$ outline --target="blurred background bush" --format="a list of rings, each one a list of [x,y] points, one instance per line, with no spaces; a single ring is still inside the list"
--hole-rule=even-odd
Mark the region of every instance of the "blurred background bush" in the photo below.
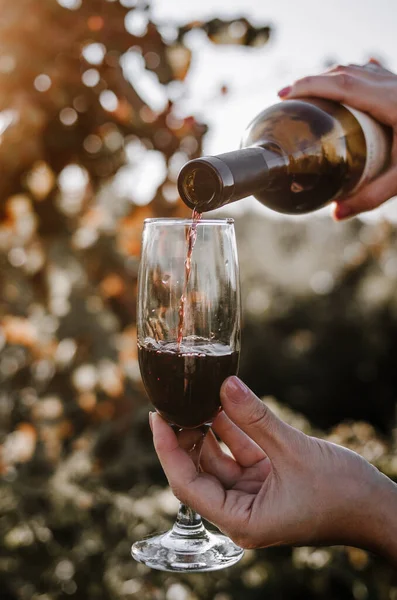
[[[137,366],[135,318],[136,282],[143,218],[155,216],[188,216],[178,197],[175,182],[181,164],[205,150],[231,149],[230,131],[238,131],[260,108],[249,103],[265,84],[254,72],[278,32],[252,3],[232,2],[228,11],[192,20],[202,3],[170,3],[170,17],[164,4],[159,18],[148,4],[131,0],[0,0],[0,534],[0,600],[55,600],[67,598],[90,600],[303,599],[397,599],[397,579],[390,566],[356,549],[276,549],[247,552],[241,564],[227,571],[213,574],[176,576],[152,571],[130,559],[130,544],[145,534],[168,527],[177,509],[153,450],[147,419],[148,406]],[[241,375],[286,420],[298,427],[355,449],[397,480],[395,417],[397,385],[397,277],[396,230],[390,218],[335,225],[326,211],[309,219],[277,219],[247,203],[248,210],[235,209],[243,287],[244,323]],[[212,75],[210,56],[219,56],[244,81],[240,91],[229,88],[228,70]],[[214,117],[224,113],[231,123],[222,140],[212,136]],[[250,89],[240,65],[253,66]],[[280,78],[289,76],[284,63],[275,68]],[[191,74],[202,70],[200,86]],[[331,60],[319,55],[317,67]]]

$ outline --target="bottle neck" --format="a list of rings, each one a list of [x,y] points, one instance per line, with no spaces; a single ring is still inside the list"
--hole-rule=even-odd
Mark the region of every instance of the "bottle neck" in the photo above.
[[[263,147],[258,147],[245,148],[235,151],[214,156],[204,157],[189,161],[182,169],[178,178],[178,188],[180,196],[188,206],[201,212],[213,210],[256,193],[266,188],[269,181],[270,171],[286,165],[283,157]]]

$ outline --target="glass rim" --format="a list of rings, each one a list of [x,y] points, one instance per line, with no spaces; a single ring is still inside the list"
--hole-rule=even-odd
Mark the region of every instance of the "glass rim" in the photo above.
[[[183,218],[172,218],[160,217],[158,218],[146,218],[144,221],[144,225],[153,224],[160,224],[169,225],[173,224],[188,225],[196,224],[197,226],[204,225],[234,225],[234,219],[229,217],[230,218],[216,219],[201,219],[198,221],[194,221],[193,219]]]

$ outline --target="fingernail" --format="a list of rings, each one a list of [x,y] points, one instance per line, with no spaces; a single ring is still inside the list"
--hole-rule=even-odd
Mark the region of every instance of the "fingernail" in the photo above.
[[[290,91],[292,90],[292,86],[288,86],[283,88],[278,92],[278,96],[282,98],[283,98],[289,95]]]
[[[236,402],[239,402],[244,399],[249,392],[249,388],[236,376],[232,376],[227,379],[225,383],[224,390],[227,396],[232,400]]]
[[[338,220],[342,220],[349,217],[353,215],[354,211],[349,206],[342,204],[340,206],[339,204],[335,210],[335,216]]]
[[[151,429],[152,433],[153,432],[152,419],[152,415],[153,417],[154,412],[150,411],[148,417],[149,415],[149,425]]]

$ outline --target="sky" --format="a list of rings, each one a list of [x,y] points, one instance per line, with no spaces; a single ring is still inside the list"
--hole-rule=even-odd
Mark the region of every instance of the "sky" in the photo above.
[[[264,108],[278,101],[277,91],[299,77],[321,71],[326,58],[342,64],[364,62],[371,56],[381,57],[390,69],[397,71],[397,0],[391,0],[282,0],[272,1],[260,0],[152,0],[152,18],[159,23],[183,23],[190,20],[211,18],[217,16],[227,19],[243,16],[258,24],[273,26],[274,30],[269,43],[260,49],[213,45],[202,34],[191,35],[187,42],[194,51],[194,60],[187,80],[188,90],[187,98],[180,105],[181,113],[193,113],[209,124],[210,130],[206,137],[204,149],[207,154],[225,152],[238,147],[241,135],[249,121]],[[371,218],[390,217],[397,220],[397,201],[393,201]],[[260,210],[257,201],[248,200],[229,208],[235,213],[248,208]],[[230,94],[220,97],[217,92],[223,83],[228,85]]]

